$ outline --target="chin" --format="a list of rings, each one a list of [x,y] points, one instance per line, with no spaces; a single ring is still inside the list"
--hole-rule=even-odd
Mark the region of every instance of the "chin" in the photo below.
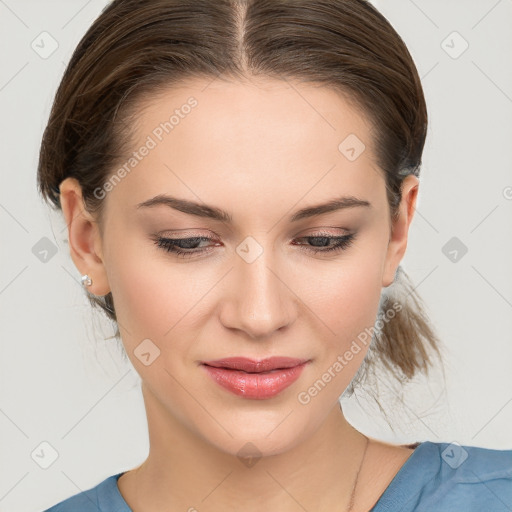
[[[204,431],[204,425],[199,428],[199,432],[206,442],[214,446],[220,451],[233,456],[242,457],[267,457],[287,452],[303,442],[309,436],[313,434],[316,429],[316,425],[311,423],[311,418],[304,418],[305,423],[301,422],[297,415],[297,411],[290,413],[289,407],[272,416],[272,421],[263,421],[257,416],[262,414],[255,411],[251,422],[250,415],[239,415],[238,421],[228,421],[229,429],[229,435],[223,428],[216,428],[214,432],[212,430]]]
[[[291,432],[285,431],[283,436],[275,436],[271,439],[262,432],[260,436],[245,436],[241,433],[240,437],[235,434],[233,438],[215,439],[208,440],[219,450],[229,455],[236,456],[243,462],[247,460],[249,466],[252,459],[256,460],[260,458],[278,455],[287,452],[299,443],[300,439],[288,436]]]

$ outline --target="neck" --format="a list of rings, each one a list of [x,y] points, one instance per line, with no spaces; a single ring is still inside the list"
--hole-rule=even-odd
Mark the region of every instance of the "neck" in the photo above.
[[[218,512],[232,509],[234,503],[242,504],[245,512],[256,512],[266,508],[282,512],[347,510],[366,442],[365,437],[354,429],[346,420],[340,406],[336,405],[314,433],[306,441],[287,450],[273,455],[243,459],[235,454],[220,450],[168,412],[151,392],[142,386],[148,421],[150,452],[145,462],[133,471],[125,473],[117,482],[121,493],[134,512],[160,510],[199,510],[207,508],[210,512]]]

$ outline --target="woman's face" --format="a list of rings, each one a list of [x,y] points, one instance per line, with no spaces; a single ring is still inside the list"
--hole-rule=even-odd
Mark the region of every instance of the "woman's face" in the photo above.
[[[197,81],[152,98],[144,107],[133,128],[136,139],[132,161],[129,154],[116,170],[118,178],[105,188],[104,232],[98,252],[113,297],[123,343],[131,362],[141,377],[150,425],[165,419],[233,455],[250,441],[263,455],[283,452],[309,437],[338,407],[338,399],[358,369],[369,347],[369,331],[375,323],[382,287],[390,284],[406,246],[407,230],[413,208],[402,206],[402,222],[392,237],[384,177],[376,167],[369,123],[338,94],[330,89],[270,80],[243,83]],[[233,371],[208,370],[202,363],[235,356],[259,360],[278,355],[308,361],[292,382],[280,377],[287,385],[277,393],[271,377],[242,375],[237,393],[217,383],[212,374],[234,375]],[[339,200],[346,196],[366,203],[340,208],[323,208],[297,215],[299,211]],[[189,239],[177,247],[188,254],[169,252],[161,239]],[[166,195],[188,204],[173,203],[139,206],[157,196]],[[94,278],[95,269],[81,268]],[[327,251],[341,241],[343,245],[336,250]],[[416,185],[413,175],[405,183]]]

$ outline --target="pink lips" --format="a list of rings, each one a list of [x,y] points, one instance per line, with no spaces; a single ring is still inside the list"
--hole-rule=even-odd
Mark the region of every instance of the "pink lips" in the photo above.
[[[202,366],[213,379],[221,386],[239,396],[255,399],[266,399],[275,396],[296,381],[309,360],[286,357],[273,357],[258,361],[241,357],[234,357],[219,360],[202,362]]]

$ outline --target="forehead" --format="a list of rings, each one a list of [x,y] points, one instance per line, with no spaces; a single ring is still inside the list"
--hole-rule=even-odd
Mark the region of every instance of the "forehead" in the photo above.
[[[307,147],[321,141],[323,146],[337,147],[340,141],[350,133],[356,134],[368,146],[372,144],[369,135],[371,127],[364,112],[360,109],[352,96],[324,85],[258,77],[239,81],[230,81],[218,79],[192,79],[145,97],[140,101],[138,113],[143,132],[138,134],[144,136],[151,127],[156,127],[164,118],[168,120],[175,111],[180,117],[173,122],[173,139],[187,138],[192,130],[196,136],[207,135],[213,144],[235,142],[242,143],[251,141],[255,146],[262,136],[264,141],[274,140],[274,136],[279,132],[281,142],[292,143],[296,140],[310,139],[311,143]],[[187,106],[193,97],[197,105],[191,109]],[[272,144],[268,150],[275,149],[276,144]],[[192,118],[187,123],[183,122],[187,117]]]
[[[366,117],[351,99],[337,91],[322,85],[259,78],[243,82],[216,79],[190,80],[141,99],[132,131],[135,141],[134,151],[150,143],[151,149],[139,162],[121,188],[127,189],[135,202],[166,191],[179,191],[193,199],[204,198],[218,203],[241,193],[246,199],[256,192],[263,202],[270,197],[288,197],[297,201],[309,191],[310,200],[321,199],[333,189],[361,196],[383,179],[376,168],[370,125]],[[355,159],[346,150],[353,146],[358,154]]]

